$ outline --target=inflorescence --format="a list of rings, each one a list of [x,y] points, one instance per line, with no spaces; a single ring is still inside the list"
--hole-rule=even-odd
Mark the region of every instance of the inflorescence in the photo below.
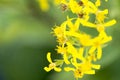
[[[100,8],[101,6],[101,0],[54,0],[52,1],[56,4],[54,5],[58,5],[61,7],[62,11],[69,11],[76,15],[76,17],[69,18],[71,17],[67,16],[67,20],[63,22],[60,26],[55,26],[53,29],[53,35],[56,36],[58,44],[56,47],[56,49],[57,53],[62,55],[62,58],[54,61],[52,61],[50,52],[47,53],[47,58],[50,63],[49,66],[44,68],[47,72],[48,72],[54,69],[55,71],[59,72],[62,70],[61,67],[64,63],[65,64],[67,65],[63,69],[67,72],[72,71],[76,79],[82,78],[85,74],[95,74],[95,69],[100,69],[100,64],[95,64],[95,62],[101,59],[102,55],[102,48],[106,46],[103,45],[105,45],[112,40],[112,37],[107,35],[106,31],[107,27],[109,27],[115,24],[117,22],[114,19],[109,21],[106,21],[108,13],[108,9],[101,10]],[[81,30],[81,26],[84,27],[91,28],[95,29],[98,33],[97,36],[93,36]],[[47,0],[38,0],[44,5],[40,7],[42,7],[43,10],[49,9],[48,8]],[[92,22],[90,21],[91,15],[95,15],[95,20]],[[105,0],[106,2],[108,1],[106,0]],[[41,2],[43,1],[43,3]]]

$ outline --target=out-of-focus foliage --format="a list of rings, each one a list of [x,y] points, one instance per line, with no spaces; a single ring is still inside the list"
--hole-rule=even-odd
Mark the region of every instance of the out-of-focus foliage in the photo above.
[[[65,18],[66,12],[64,13],[57,7],[51,6],[51,9],[47,12],[42,12],[39,7],[37,0],[0,0],[0,80],[74,80],[72,75],[71,73],[65,74],[64,72],[60,73],[52,72],[47,73],[43,70],[44,66],[48,64],[47,62],[46,55],[47,52],[52,51],[54,50],[56,42],[54,38],[51,34],[51,29],[55,24],[59,25]],[[120,45],[119,40],[120,42],[120,35],[119,37],[120,31],[119,24],[120,18],[120,10],[119,12],[120,6],[120,1],[118,0],[109,0],[109,4],[105,3],[104,2],[104,7],[106,7],[110,9],[109,14],[110,18],[114,18],[117,20],[117,24],[107,30],[108,34],[112,35],[113,39],[111,43],[105,48],[104,49],[103,54],[103,58],[99,62],[102,66],[102,70],[98,71],[96,75],[89,76],[85,76],[83,80],[94,80],[119,80],[120,78],[119,73],[120,75],[120,68],[119,70],[120,64]],[[53,55],[52,58],[56,58],[56,55]]]

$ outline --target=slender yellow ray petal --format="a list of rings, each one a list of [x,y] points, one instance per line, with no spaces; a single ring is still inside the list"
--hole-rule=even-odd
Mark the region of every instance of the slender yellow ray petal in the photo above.
[[[96,28],[97,26],[94,24],[90,22],[83,21],[80,23],[84,26],[92,28]]]
[[[71,64],[70,63],[66,54],[63,54],[63,58],[65,63],[67,64]]]
[[[51,64],[52,62],[51,57],[51,53],[49,51],[47,54],[47,59]]]
[[[77,50],[76,49],[71,43],[67,42],[68,47],[67,51],[74,56],[78,55],[77,54]]]
[[[72,66],[73,64],[76,68],[81,65],[78,63],[76,58],[75,57],[71,59],[71,60]]]
[[[79,30],[80,23],[80,19],[78,17],[74,25],[75,29],[75,31]]]
[[[104,25],[105,27],[109,27],[115,24],[116,22],[116,20],[114,19],[112,20],[111,20],[105,23]]]
[[[99,46],[97,49],[98,53],[97,51],[97,59],[101,59],[102,55],[102,48]]]
[[[61,25],[62,28],[66,29],[67,21],[64,21]]]
[[[66,67],[63,69],[68,72],[69,71],[74,71],[75,69],[74,68]]]
[[[70,19],[67,15],[67,25],[68,25],[70,29],[72,29],[74,25],[73,24],[71,21],[73,19]]]
[[[81,47],[79,50],[78,57],[80,60],[84,60],[83,53],[84,55],[84,47]]]
[[[53,69],[57,72],[60,72],[61,70],[61,68],[54,67],[56,68]]]
[[[73,36],[78,38],[82,35],[76,32],[68,31],[64,32],[67,34],[65,35],[72,36]]]
[[[96,6],[91,2],[89,0],[88,4],[90,7],[91,9],[92,7],[91,12],[96,13],[97,9],[98,10]]]
[[[52,69],[48,67],[44,67],[44,70],[48,72]]]
[[[102,39],[101,44],[107,43],[108,42],[112,40],[112,37],[110,36],[108,37],[106,37],[103,41]]]
[[[102,12],[105,14],[108,14],[108,9],[106,9]]]
[[[96,47],[94,46],[92,47],[91,47],[88,53],[91,54],[96,50]]]
[[[91,70],[89,71],[84,72],[87,74],[95,74],[95,70]]]
[[[100,65],[96,65],[92,64],[92,68],[96,69],[100,69]]]

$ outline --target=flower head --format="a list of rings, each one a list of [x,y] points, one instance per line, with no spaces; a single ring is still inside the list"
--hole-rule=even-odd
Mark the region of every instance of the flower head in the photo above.
[[[58,72],[62,71],[61,70],[61,68],[57,67],[58,65],[57,64],[52,62],[51,57],[51,53],[47,53],[47,59],[50,63],[48,67],[44,67],[44,71],[45,70],[48,72],[52,70],[53,69]]]

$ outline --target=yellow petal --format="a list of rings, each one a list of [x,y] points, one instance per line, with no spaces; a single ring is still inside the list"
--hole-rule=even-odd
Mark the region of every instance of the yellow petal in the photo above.
[[[74,26],[75,28],[75,30],[76,32],[79,28],[80,23],[80,19],[78,17],[77,19]]]
[[[106,9],[102,12],[105,14],[108,14],[108,9]]]
[[[77,55],[77,50],[76,49],[71,43],[67,42],[67,50],[71,55],[72,53],[74,57],[75,56]]]
[[[111,36],[107,37],[109,36],[105,37],[101,42],[101,44],[104,44],[112,40],[112,37]]]
[[[96,69],[100,69],[100,65],[96,65],[92,64],[92,68]]]
[[[91,8],[91,12],[96,13],[97,9],[98,10],[96,6],[91,2],[89,0],[88,4],[92,9]]]
[[[84,60],[83,53],[84,55],[84,48],[82,46],[79,50],[78,58],[81,60]]]
[[[116,22],[116,20],[114,19],[112,20],[111,20],[104,24],[105,27],[109,27],[115,24]]]
[[[102,48],[99,46],[97,49],[98,53],[97,51],[97,59],[101,59],[102,53]]]
[[[75,57],[71,59],[71,61],[72,65],[73,65],[77,68],[79,64],[80,67],[80,64],[78,63],[76,58]]]
[[[96,47],[92,46],[94,47],[91,47],[88,53],[91,54],[96,50]]]
[[[95,70],[91,70],[89,71],[84,72],[87,74],[95,74]]]
[[[54,67],[56,68],[53,69],[57,72],[60,72],[61,70],[61,68]]]
[[[92,28],[96,28],[97,26],[94,24],[90,22],[84,21],[83,21],[80,23],[84,26]]]
[[[52,69],[48,67],[44,67],[44,70],[48,72]]]
[[[67,21],[64,21],[61,25],[61,27],[64,29],[62,30],[66,30]]]
[[[81,35],[79,33],[71,31],[66,31],[66,33],[65,31],[66,35],[75,37],[79,38]]]
[[[64,61],[66,64],[70,64],[70,61],[69,63],[68,58],[66,54],[63,54]]]
[[[66,67],[63,69],[68,72],[69,71],[74,71],[75,69],[74,68]]]
[[[51,57],[51,53],[49,51],[47,54],[47,59],[51,64],[52,62]]]
[[[67,15],[67,24],[70,29],[73,29],[74,27],[74,26],[71,20],[73,19],[70,19]]]

